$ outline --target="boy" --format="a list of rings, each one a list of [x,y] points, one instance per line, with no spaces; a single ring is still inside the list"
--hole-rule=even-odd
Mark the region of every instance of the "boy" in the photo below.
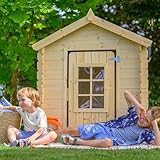
[[[159,121],[160,117],[160,108],[158,107],[154,107],[146,111],[144,108],[129,91],[125,91],[124,94],[126,100],[128,104],[128,114],[109,121],[107,122],[95,123],[83,125],[81,125],[77,128],[68,128],[56,131],[57,135],[61,135],[60,138],[61,143],[66,144],[75,144],[91,146],[96,147],[110,147],[114,145],[129,145],[140,144],[144,142],[151,144],[160,145],[160,135],[157,123]],[[75,138],[70,136],[78,136],[81,138]]]
[[[54,141],[55,140],[57,136],[55,132],[53,131],[52,131],[48,133],[47,130],[47,118],[45,112],[41,109],[40,104],[41,106],[40,97],[38,91],[30,87],[24,87],[17,92],[17,98],[19,102],[19,107],[15,106],[12,106],[4,107],[11,110],[16,111],[21,115],[23,121],[24,127],[23,131],[19,129],[14,127],[15,126],[8,126],[7,131],[8,138],[11,146],[18,146],[22,147],[27,146],[29,145],[34,146],[42,144],[47,144]]]

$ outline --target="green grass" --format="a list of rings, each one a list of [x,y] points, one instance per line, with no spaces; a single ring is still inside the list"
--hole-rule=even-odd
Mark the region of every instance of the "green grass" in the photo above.
[[[27,147],[25,148],[0,146],[0,160],[158,160],[160,156],[160,149],[140,149],[120,150],[107,150],[89,149],[68,149],[48,148],[33,148]]]

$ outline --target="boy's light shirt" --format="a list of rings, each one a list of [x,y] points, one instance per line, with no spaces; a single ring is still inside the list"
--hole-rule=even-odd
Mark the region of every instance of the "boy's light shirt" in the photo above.
[[[34,131],[32,130],[36,131],[39,128],[45,128],[46,131],[47,129],[47,118],[45,112],[39,107],[37,107],[36,111],[32,113],[29,113],[25,111],[20,107],[17,107],[16,109],[19,113],[21,116],[23,120],[24,128],[25,131]]]

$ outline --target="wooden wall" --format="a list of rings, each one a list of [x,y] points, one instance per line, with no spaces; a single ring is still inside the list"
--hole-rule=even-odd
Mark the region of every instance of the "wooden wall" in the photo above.
[[[59,117],[62,121],[64,127],[66,124],[66,106],[67,92],[66,85],[67,81],[66,74],[67,70],[66,66],[67,54],[68,51],[79,50],[116,50],[117,55],[120,56],[120,63],[117,63],[116,70],[116,76],[117,80],[116,85],[116,95],[117,115],[124,114],[127,108],[126,102],[124,100],[123,93],[125,90],[129,90],[136,94],[138,99],[143,101],[144,105],[148,106],[148,81],[147,79],[148,75],[147,68],[148,70],[147,55],[147,50],[139,45],[112,33],[105,30],[92,24],[90,24],[82,28],[57,41],[43,49],[38,53],[38,87],[42,96],[42,101],[47,115],[55,115]],[[140,97],[140,93],[142,93]]]

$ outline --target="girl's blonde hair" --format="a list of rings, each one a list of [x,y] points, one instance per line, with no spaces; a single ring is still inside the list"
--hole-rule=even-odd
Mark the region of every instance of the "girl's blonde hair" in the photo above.
[[[160,118],[160,107],[158,106],[154,106],[149,109],[150,111],[151,109],[151,114],[153,118],[153,120]]]
[[[33,88],[29,87],[25,87],[21,89],[17,92],[17,98],[19,99],[20,96],[25,96],[29,98],[34,102],[35,102],[34,106],[35,104],[35,107],[39,107],[41,105],[40,96],[37,90]]]

